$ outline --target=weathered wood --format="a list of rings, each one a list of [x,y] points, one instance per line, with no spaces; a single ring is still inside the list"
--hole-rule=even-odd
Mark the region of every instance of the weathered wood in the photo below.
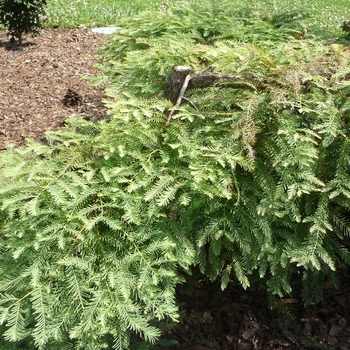
[[[166,97],[175,105],[178,99],[182,87],[187,76],[190,75],[190,79],[186,90],[216,86],[224,88],[237,88],[254,89],[254,87],[258,82],[257,78],[250,74],[239,76],[224,74],[217,74],[213,73],[213,67],[201,72],[193,74],[193,69],[189,66],[176,66],[173,73],[166,78]]]
[[[243,78],[239,76],[214,74],[213,72],[213,68],[209,68],[203,72],[201,72],[194,74],[189,85],[188,89],[202,88],[216,85],[224,81],[228,82],[229,81],[239,81]]]
[[[174,107],[169,113],[165,126],[168,126],[177,108],[181,105],[182,101],[186,101],[194,108],[198,110],[194,103],[184,96],[187,90],[215,86],[223,88],[236,88],[251,89],[255,90],[259,84],[258,78],[251,74],[247,74],[242,76],[238,76],[223,74],[213,74],[213,67],[201,72],[193,74],[193,69],[189,66],[176,66],[173,73],[166,78],[166,97],[173,103]]]
[[[171,120],[176,108],[180,106],[183,98],[188,86],[191,76],[190,71],[186,76],[184,81],[182,84],[181,89],[178,96],[177,100],[175,104],[174,109],[171,110],[168,116],[165,126],[166,127],[168,126]]]
[[[192,73],[192,67],[188,66],[174,66],[174,71],[171,75],[167,77],[166,82],[166,94],[168,99],[175,105],[177,101],[180,94],[181,89],[186,78],[186,77]]]
[[[189,82],[188,89],[204,88],[207,87],[216,86],[224,88],[253,88],[246,82],[251,80],[253,86],[253,80],[251,76],[238,76],[222,74],[215,74],[210,71],[206,70],[206,71],[199,73],[194,74]]]

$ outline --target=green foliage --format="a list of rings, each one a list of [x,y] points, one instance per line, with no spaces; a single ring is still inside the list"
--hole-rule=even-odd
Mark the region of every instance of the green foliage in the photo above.
[[[341,26],[342,31],[344,31],[347,35],[349,38],[350,34],[350,21],[344,21]]]
[[[50,0],[47,4],[45,27],[58,27],[72,28],[82,26],[90,27],[95,26],[118,25],[122,17],[134,15],[139,12],[148,9],[162,11],[167,7],[181,3],[185,3],[189,4],[194,3],[199,0],[148,0],[136,1],[120,0],[116,1],[112,0],[86,0],[82,1],[60,0]],[[304,15],[306,10],[309,14],[308,18],[303,20],[305,29],[326,32],[333,37],[339,35],[339,24],[347,20],[348,4],[342,0],[334,0],[330,3],[325,4],[323,0],[312,0],[307,2],[304,0],[285,0],[271,1],[251,0],[247,3],[240,0],[231,0],[229,3],[229,8],[234,8],[236,13],[240,16],[247,15],[253,15],[257,18],[286,19],[286,23],[278,21],[283,25],[287,24],[293,26],[295,19],[299,18],[300,14]],[[286,13],[293,14],[287,18],[284,16]]]
[[[93,143],[96,136],[92,130],[86,134],[76,135],[74,144],[63,137],[71,138],[74,133],[64,132],[58,146],[44,146],[33,143],[14,157],[12,150],[4,156],[3,178],[12,178],[15,183],[1,186],[3,216],[1,234],[2,238],[1,273],[1,323],[6,322],[7,329],[4,335],[6,340],[17,341],[32,335],[38,348],[60,348],[71,338],[76,349],[100,349],[105,348],[128,349],[130,330],[140,334],[146,341],[154,342],[160,332],[148,323],[152,318],[163,319],[169,317],[176,320],[177,316],[174,298],[174,287],[179,281],[176,271],[176,260],[181,259],[185,265],[190,262],[190,251],[183,252],[176,248],[177,243],[162,226],[165,220],[156,221],[146,202],[142,202],[139,194],[123,192],[123,180],[134,174],[134,169],[118,169],[114,166],[116,159],[107,160],[100,156]],[[18,175],[10,174],[12,166],[17,167]],[[19,169],[18,156],[22,159]],[[23,191],[17,188],[20,183]]]
[[[223,288],[233,271],[243,287],[249,286],[249,277],[255,269],[266,282],[268,290],[279,295],[290,292],[290,277],[297,266],[306,269],[304,294],[306,303],[319,301],[321,296],[315,289],[322,290],[322,280],[335,269],[337,264],[350,261],[342,238],[349,235],[348,174],[349,167],[348,90],[349,51],[341,45],[327,45],[311,40],[295,40],[294,35],[304,27],[303,21],[309,14],[301,12],[280,13],[258,20],[246,13],[243,17],[227,2],[217,3],[209,1],[203,3],[176,7],[162,14],[143,13],[135,17],[135,22],[143,23],[120,32],[102,52],[105,62],[101,67],[106,73],[103,78],[111,84],[107,90],[110,96],[119,100],[108,103],[115,119],[122,111],[124,120],[123,128],[131,127],[144,141],[158,131],[159,146],[147,146],[147,150],[161,149],[167,164],[165,180],[169,171],[173,174],[186,171],[180,192],[177,184],[175,198],[171,200],[172,206],[185,195],[185,210],[181,201],[175,206],[181,217],[193,222],[193,245],[198,248],[196,261],[204,273],[209,273],[213,279],[221,275]],[[181,106],[170,126],[164,130],[164,115],[158,126],[152,133],[133,124],[140,113],[150,117],[149,106],[155,95],[161,97],[165,79],[176,65],[191,65],[197,73],[211,68],[217,73],[254,77],[247,83],[247,89],[219,89],[215,87],[187,92],[186,96],[199,108],[199,113],[188,106]],[[161,112],[170,107],[165,100],[163,106],[154,106]],[[175,164],[176,169],[170,170],[173,157],[180,158]],[[174,195],[174,186],[163,193]],[[171,150],[170,154],[165,153],[167,143]],[[136,108],[131,117],[126,116]],[[306,283],[312,279],[318,283]]]
[[[80,26],[93,27],[99,26],[114,25],[118,24],[120,18],[126,16],[131,16],[136,13],[148,9],[154,9],[154,10],[168,6],[168,3],[175,3],[175,0],[144,0],[140,1],[118,0],[86,0],[82,1],[58,0],[50,0],[47,5],[46,15],[48,20],[45,24],[46,27],[75,28]]]
[[[15,42],[15,38],[18,38],[20,46],[22,43],[22,33],[31,33],[34,35],[38,34],[38,30],[41,26],[41,20],[40,15],[44,12],[44,8],[46,4],[46,0],[0,0],[0,24],[4,25],[8,29],[11,36],[11,43]]]
[[[12,342],[25,341],[40,349],[137,349],[137,340],[153,343],[160,334],[155,321],[174,320],[178,317],[174,291],[184,272],[190,273],[194,265],[213,280],[220,278],[223,289],[234,278],[246,289],[257,274],[271,294],[279,296],[291,293],[291,276],[302,275],[306,304],[321,299],[322,282],[330,276],[337,285],[334,272],[339,265],[349,264],[349,251],[343,240],[350,235],[349,180],[350,151],[349,130],[349,50],[337,43],[329,46],[310,40],[294,40],[295,25],[283,28],[267,22],[237,17],[226,3],[204,2],[200,5],[175,8],[164,14],[148,12],[139,15],[102,50],[104,77],[99,80],[109,82],[107,105],[112,118],[102,121],[70,120],[62,131],[47,134],[48,143],[44,145],[33,141],[24,149],[10,149],[1,155],[0,184],[0,281],[0,321],[6,329],[3,333],[5,340]],[[197,73],[212,67],[216,73],[249,76],[246,85],[224,89],[217,86],[187,91],[186,96],[198,106],[199,112],[185,104],[180,106],[167,128],[165,111],[173,108],[163,95],[165,79],[172,71],[173,65],[191,65]]]

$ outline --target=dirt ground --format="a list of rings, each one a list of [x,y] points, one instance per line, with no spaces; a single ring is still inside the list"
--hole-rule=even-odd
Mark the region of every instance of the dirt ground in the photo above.
[[[180,288],[178,292],[182,312],[182,322],[167,333],[167,337],[179,340],[177,346],[162,349],[193,350],[323,349],[334,349],[345,350],[350,349],[350,271],[341,271],[341,288],[337,291],[325,284],[325,300],[316,306],[304,308],[301,299],[297,296],[278,300],[280,307],[274,311],[269,310],[265,293],[256,287],[244,292],[239,286],[230,285],[225,291],[204,279],[196,282],[191,291]],[[63,125],[66,119],[80,115],[87,117],[102,117],[106,115],[106,110],[102,102],[104,95],[103,87],[93,87],[82,77],[94,75],[99,72],[93,67],[97,62],[96,58],[92,59],[93,54],[103,44],[104,36],[82,28],[70,30],[55,29],[43,30],[43,35],[35,38],[26,36],[22,49],[10,43],[5,31],[0,32],[0,150],[5,149],[7,142],[25,146],[25,137],[43,139],[44,131],[58,129]]]
[[[30,34],[26,36],[21,47],[9,44],[9,38],[6,31],[0,31],[0,150],[5,148],[7,143],[14,143],[18,145],[24,145],[26,136],[41,140],[45,130],[54,130],[63,125],[66,118],[73,117],[79,115],[99,117],[105,115],[105,108],[101,101],[104,97],[103,88],[90,87],[90,82],[82,77],[94,75],[99,72],[93,68],[97,61],[91,58],[103,43],[104,35],[94,33],[89,29],[75,29],[71,30],[52,29],[44,30],[41,36],[32,38]]]

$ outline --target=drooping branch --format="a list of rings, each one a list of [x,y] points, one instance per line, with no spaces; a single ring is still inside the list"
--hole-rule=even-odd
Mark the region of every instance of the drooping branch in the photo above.
[[[260,83],[258,78],[252,74],[246,74],[242,76],[238,76],[225,74],[217,74],[213,73],[213,68],[210,68],[204,71],[193,74],[193,69],[189,66],[175,66],[174,71],[166,80],[166,94],[168,99],[175,105],[180,94],[180,92],[186,77],[190,74],[191,76],[186,90],[202,88],[214,86],[225,88],[229,88],[250,89],[255,90],[259,88]]]
[[[167,77],[166,82],[166,96],[173,104],[175,108],[169,113],[166,125],[169,125],[176,108],[180,106],[183,100],[189,103],[193,108],[197,109],[193,102],[183,96],[187,90],[209,87],[214,86],[225,88],[247,89],[256,90],[260,87],[260,83],[257,77],[252,74],[246,74],[242,76],[238,76],[225,74],[217,74],[213,73],[213,67],[201,72],[193,74],[193,69],[189,66],[175,66],[172,74]]]
[[[230,88],[251,89],[255,90],[258,82],[257,78],[252,75],[237,76],[233,75],[221,74],[214,74],[212,69],[205,70],[207,71],[194,74],[189,84],[188,89],[193,89],[209,87],[214,86],[225,88]]]

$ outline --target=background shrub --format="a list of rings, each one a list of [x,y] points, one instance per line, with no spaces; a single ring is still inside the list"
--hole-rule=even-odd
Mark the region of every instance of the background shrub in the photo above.
[[[22,33],[30,33],[34,35],[39,34],[38,30],[41,26],[41,15],[43,14],[46,3],[46,0],[0,0],[0,24],[4,25],[8,29],[11,36],[11,43],[15,42],[16,38],[18,39],[20,45],[22,45]]]

